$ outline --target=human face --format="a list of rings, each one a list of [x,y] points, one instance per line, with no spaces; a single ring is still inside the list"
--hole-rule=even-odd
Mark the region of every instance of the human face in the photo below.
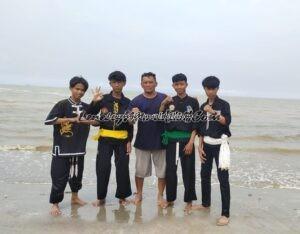
[[[179,95],[184,95],[186,93],[186,89],[188,85],[186,81],[177,81],[179,82],[174,82],[172,86],[176,92],[178,96]]]
[[[206,93],[206,94],[209,99],[214,99],[217,95],[219,88],[210,88],[206,87],[204,88]]]
[[[155,92],[155,89],[157,85],[157,83],[154,77],[152,76],[146,76],[142,78],[141,85],[145,93],[151,94]]]
[[[71,95],[73,100],[76,101],[80,101],[81,99],[84,95],[86,90],[85,91],[85,86],[83,84],[79,83],[77,83],[74,87],[70,87]]]
[[[113,92],[117,93],[121,93],[123,89],[123,87],[124,87],[126,83],[124,81],[120,81],[112,80],[110,81],[110,85],[112,88]]]

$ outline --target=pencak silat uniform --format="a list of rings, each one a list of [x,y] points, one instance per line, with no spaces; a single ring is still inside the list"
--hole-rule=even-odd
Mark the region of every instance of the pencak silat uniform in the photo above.
[[[115,159],[116,175],[117,187],[115,196],[120,199],[124,199],[132,195],[129,171],[129,155],[126,154],[126,144],[133,139],[133,126],[127,122],[117,125],[116,121],[100,121],[100,128],[98,134],[95,138],[98,142],[98,150],[96,162],[97,186],[97,198],[101,200],[106,198],[111,169],[111,158],[114,153]],[[87,113],[97,115],[102,108],[106,108],[109,114],[124,114],[126,111],[131,100],[122,95],[121,99],[114,98],[111,93],[109,94],[105,94],[100,102],[92,102]]]
[[[68,181],[72,192],[78,192],[82,186],[82,177],[84,166],[84,156],[86,153],[86,142],[88,137],[90,126],[85,124],[72,123],[57,124],[53,125],[54,130],[53,133],[53,142],[51,170],[52,185],[50,197],[50,203],[58,203],[62,201],[64,196],[64,191]],[[76,103],[70,98],[58,102],[52,109],[45,120],[45,125],[51,125],[59,118],[70,118],[75,117],[88,108],[88,104],[82,102]]]
[[[185,155],[183,150],[185,146],[188,142],[191,136],[192,131],[197,129],[197,124],[192,122],[186,123],[183,121],[176,121],[176,122],[165,123],[165,131],[162,136],[163,136],[163,142],[166,146],[166,196],[168,202],[172,202],[176,200],[177,194],[177,169],[176,146],[177,142],[179,145],[179,152],[178,152],[181,163],[182,171],[182,175],[185,189],[184,196],[184,202],[190,202],[197,199],[195,188],[195,149],[193,145],[193,150],[191,155]],[[176,96],[173,97],[173,102],[169,104],[166,111],[174,111],[184,113],[194,113],[199,110],[199,105],[198,100],[187,95],[183,98]]]
[[[205,142],[205,138],[208,137],[214,140],[218,140],[224,135],[230,138],[231,134],[229,127],[231,120],[231,116],[230,107],[229,103],[223,100],[218,97],[217,96],[212,106],[215,111],[225,117],[226,121],[226,125],[222,125],[217,121],[206,121],[199,123],[198,134],[204,137],[204,143],[203,148],[206,155],[206,161],[201,164],[201,176],[202,198],[202,205],[208,208],[211,204],[211,174],[213,162],[214,158],[216,163],[217,169],[218,179],[220,183],[221,196],[222,202],[222,216],[229,217],[230,213],[230,195],[229,174],[228,170],[221,170],[219,167],[219,159],[220,145],[215,145],[209,144]],[[208,100],[201,105],[200,109],[204,112],[204,107],[208,104]],[[203,112],[206,113],[209,118],[209,113]]]

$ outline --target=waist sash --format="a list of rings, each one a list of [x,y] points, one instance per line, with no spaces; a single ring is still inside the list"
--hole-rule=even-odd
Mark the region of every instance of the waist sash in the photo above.
[[[206,144],[213,145],[222,145],[220,146],[219,157],[219,163],[218,167],[222,170],[228,170],[230,166],[230,150],[228,142],[228,136],[224,134],[220,137],[222,138],[214,138],[207,136],[203,137],[205,138],[203,139]]]
[[[174,140],[189,139],[191,136],[191,132],[183,131],[165,131],[162,135],[162,142],[165,146],[166,145],[169,143],[169,140]]]
[[[106,137],[118,139],[127,139],[128,137],[128,131],[126,130],[115,130],[103,129],[99,129],[98,133],[97,134],[93,136],[93,139],[97,141],[101,138],[99,137]]]

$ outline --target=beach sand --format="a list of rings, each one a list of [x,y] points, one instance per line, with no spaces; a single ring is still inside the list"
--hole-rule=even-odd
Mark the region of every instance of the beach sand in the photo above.
[[[136,206],[132,204],[126,207],[120,206],[115,198],[111,187],[106,205],[99,208],[93,207],[90,203],[83,207],[71,206],[69,189],[66,190],[65,199],[61,204],[62,216],[58,217],[50,217],[49,212],[50,206],[48,202],[49,185],[33,184],[5,184],[1,183],[0,204],[1,208],[0,219],[0,233],[62,233],[107,233],[221,233],[299,233],[300,212],[299,205],[299,191],[288,189],[255,189],[232,187],[231,221],[227,227],[219,227],[215,225],[216,220],[219,215],[221,207],[219,189],[218,185],[214,185],[212,189],[212,206],[210,211],[194,211],[191,215],[184,214],[184,204],[182,200],[182,187],[178,188],[179,196],[173,208],[161,209],[156,206],[155,195],[155,188],[145,188],[145,197],[142,205]],[[80,193],[81,197],[87,201],[92,202],[95,196],[95,186],[86,185]]]

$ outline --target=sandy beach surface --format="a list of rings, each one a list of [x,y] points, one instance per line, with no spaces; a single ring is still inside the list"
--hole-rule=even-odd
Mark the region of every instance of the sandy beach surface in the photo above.
[[[1,184],[1,196],[0,233],[116,233],[299,233],[300,212],[299,205],[299,191],[287,189],[255,189],[232,187],[232,204],[230,225],[225,227],[217,227],[215,223],[220,211],[219,188],[217,184],[213,186],[212,206],[210,211],[195,211],[189,215],[184,213],[184,204],[182,200],[182,194],[183,188],[179,188],[179,195],[178,200],[173,208],[161,209],[156,206],[154,189],[146,188],[144,201],[140,206],[131,205],[124,207],[119,205],[112,192],[115,189],[110,189],[107,204],[99,208],[95,208],[91,204],[81,207],[70,205],[70,192],[66,191],[65,199],[61,205],[63,215],[59,217],[51,217],[48,212],[50,207],[48,201],[49,185],[15,184]],[[95,186],[85,186],[81,193],[82,198],[89,202],[93,200],[95,195]]]

